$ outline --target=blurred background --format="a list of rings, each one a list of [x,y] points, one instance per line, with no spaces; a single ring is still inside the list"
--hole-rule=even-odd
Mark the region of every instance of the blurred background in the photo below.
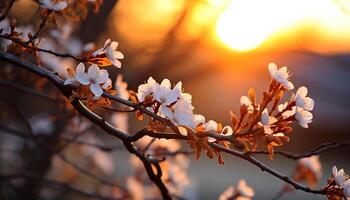
[[[267,67],[268,62],[274,62],[279,66],[287,66],[293,74],[291,79],[297,88],[305,84],[309,89],[309,96],[315,99],[314,120],[309,129],[303,129],[296,126],[290,142],[279,149],[297,153],[308,151],[322,143],[349,139],[350,91],[350,1],[346,0],[193,0],[121,0],[117,1],[105,0],[98,14],[89,13],[87,19],[81,23],[74,32],[84,43],[95,42],[99,48],[107,37],[119,42],[119,47],[125,56],[122,70],[111,69],[110,74],[122,74],[130,89],[136,91],[138,86],[151,76],[160,82],[163,78],[169,78],[174,84],[182,80],[185,91],[192,94],[196,113],[203,114],[207,118],[229,124],[229,110],[237,112],[239,107],[239,99],[251,87],[255,88],[258,94],[266,88],[270,79]],[[200,161],[191,161],[190,174],[194,191],[187,196],[194,199],[216,199],[228,185],[234,185],[238,180],[243,178],[255,189],[256,199],[271,199],[283,187],[283,182],[261,171],[255,166],[236,158],[226,157],[226,164],[221,166],[203,156]],[[350,169],[349,146],[320,155],[324,176],[319,186],[323,186],[331,172],[331,167],[335,164],[349,173]],[[12,16],[19,19],[18,23],[26,24],[35,11],[32,7],[33,2],[26,0],[18,0]],[[290,174],[295,166],[295,162],[278,156],[271,162],[264,156],[258,156],[261,160],[282,173]],[[123,176],[129,172],[126,165],[117,161],[127,158],[127,153],[119,151],[113,153],[117,167],[116,175]],[[280,198],[285,199],[326,199],[321,196],[317,196],[297,191]],[[141,127],[131,116],[129,129],[132,134]],[[110,141],[109,136],[99,136],[101,140]],[[22,13],[26,13],[29,17],[23,18]],[[29,102],[21,103],[31,107]]]

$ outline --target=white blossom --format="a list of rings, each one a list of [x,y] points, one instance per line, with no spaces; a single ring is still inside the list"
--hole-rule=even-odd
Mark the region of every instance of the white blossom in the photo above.
[[[67,6],[67,2],[65,1],[46,0],[39,0],[39,1],[41,5],[41,7],[51,10],[56,11],[60,11],[66,8]]]
[[[343,187],[346,180],[346,175],[343,169],[340,169],[339,172],[336,166],[333,166],[332,170],[332,174],[334,179],[336,183],[339,187]]]
[[[312,113],[308,111],[301,108],[296,108],[296,112],[295,117],[298,121],[300,125],[304,128],[308,128],[308,124],[312,122],[313,117]]]
[[[304,85],[297,90],[295,98],[297,108],[298,107],[309,111],[313,110],[314,104],[314,100],[309,97],[307,97],[308,90]]]
[[[262,113],[261,116],[261,122],[257,123],[264,128],[264,132],[267,134],[272,134],[273,132],[271,128],[271,125],[275,123],[278,120],[274,117],[270,116],[269,115],[267,108],[265,108]]]
[[[274,63],[269,63],[268,67],[271,77],[279,83],[283,85],[286,89],[291,90],[294,88],[294,85],[289,81],[290,75],[286,66],[284,66],[279,69],[278,69],[276,64]]]
[[[104,44],[104,46],[100,49],[97,50],[91,55],[95,56],[105,54],[109,61],[112,62],[113,65],[118,68],[121,68],[121,62],[118,60],[124,58],[124,56],[121,52],[117,50],[118,46],[118,42],[112,41],[112,43],[110,39],[107,39]]]
[[[151,77],[149,77],[147,81],[147,83],[142,84],[138,86],[138,94],[137,92],[138,100],[141,102],[145,101],[145,99],[148,95],[152,95],[154,92],[158,83]]]
[[[171,89],[171,84],[169,80],[168,79],[164,79],[159,86],[159,84],[156,84],[154,92],[154,99],[158,101],[160,103],[159,112],[160,112],[166,116],[167,116],[171,115],[171,111],[169,107],[170,105],[171,104],[175,102],[179,99],[181,95],[181,91],[182,83],[180,82],[173,88],[175,89]]]
[[[193,112],[193,108],[191,104],[186,100],[185,99],[181,99],[177,101],[173,107],[173,112],[168,113],[168,115],[166,115],[175,125],[179,125],[186,126],[191,128],[195,128],[198,124],[203,123],[204,123],[205,119],[202,115],[194,115]]]
[[[298,161],[301,165],[305,167],[311,171],[316,175],[317,179],[320,179],[322,176],[322,169],[321,164],[319,160],[319,156],[314,155],[314,156],[303,158],[302,158]]]
[[[90,66],[87,73],[85,71],[85,67],[83,63],[81,63],[77,66],[76,71],[76,76],[72,78],[66,79],[64,84],[71,84],[77,82],[83,85],[89,85],[91,91],[94,95],[95,97],[99,97],[103,94],[103,89],[108,89],[108,88],[111,84],[111,80],[109,79],[109,75],[107,71],[105,70],[100,70],[98,66],[94,64]]]

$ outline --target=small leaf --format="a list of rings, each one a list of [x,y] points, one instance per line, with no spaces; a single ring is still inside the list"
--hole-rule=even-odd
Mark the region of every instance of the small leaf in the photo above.
[[[251,87],[248,91],[248,97],[251,101],[252,102],[254,103],[256,98],[256,93],[254,89],[252,88]]]

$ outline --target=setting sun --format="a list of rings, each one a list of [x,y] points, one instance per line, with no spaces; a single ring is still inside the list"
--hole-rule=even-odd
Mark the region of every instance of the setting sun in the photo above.
[[[233,49],[240,51],[248,51],[256,48],[262,44],[268,38],[273,34],[284,30],[288,30],[294,27],[307,24],[311,24],[317,28],[321,28],[323,33],[331,30],[336,32],[340,21],[343,22],[345,18],[349,19],[346,15],[334,1],[330,0],[310,0],[306,1],[300,0],[263,0],[233,0],[230,3],[221,15],[216,26],[216,32],[221,41]],[[318,9],[314,9],[316,5]]]

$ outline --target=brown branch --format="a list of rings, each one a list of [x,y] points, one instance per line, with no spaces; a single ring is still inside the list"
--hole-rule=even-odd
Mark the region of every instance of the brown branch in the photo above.
[[[156,175],[152,168],[152,162],[133,146],[129,140],[130,136],[122,131],[116,128],[107,122],[102,118],[91,111],[78,99],[74,99],[71,103],[76,110],[82,115],[101,128],[109,134],[123,141],[124,145],[129,152],[136,155],[142,162],[151,181],[156,184],[160,191],[162,195],[163,199],[171,199],[169,192],[159,175],[159,171]],[[59,88],[63,95],[68,98],[71,94],[72,88],[68,87],[63,84],[63,80],[53,73],[45,69],[38,67],[31,63],[22,60],[16,56],[6,53],[0,52],[0,59],[13,64],[18,67],[22,68],[38,75],[49,80],[58,88]],[[131,102],[125,100],[114,96],[104,92],[104,95],[108,94],[110,96],[114,97],[114,99],[123,100],[123,102],[127,102],[128,104],[133,105]],[[145,109],[138,105],[134,108],[141,109]],[[158,116],[158,117],[164,121],[164,119]]]
[[[40,24],[38,29],[36,33],[30,38],[29,39],[28,41],[23,44],[27,45],[31,43],[34,43],[36,39],[37,39],[44,28],[46,24],[46,23],[50,16],[53,12],[53,10],[48,10],[41,23]]]
[[[226,153],[243,159],[253,164],[258,167],[263,171],[265,171],[270,174],[287,183],[291,185],[297,190],[301,190],[305,192],[316,194],[326,195],[327,191],[328,190],[322,189],[312,189],[296,182],[287,176],[284,175],[274,170],[263,163],[254,158],[248,153],[243,153],[232,149],[226,148],[225,147],[215,143],[211,143],[210,145],[214,148],[218,150]]]
[[[13,6],[13,5],[15,1],[16,0],[11,0],[4,12],[0,17],[0,22],[4,20],[8,15]]]
[[[337,141],[334,142],[324,143],[313,149],[312,151],[304,153],[298,154],[294,154],[284,151],[276,151],[273,153],[285,156],[287,158],[296,160],[299,159],[312,156],[314,155],[318,155],[322,153],[337,149],[345,146],[349,146],[350,145],[350,141],[340,141],[336,142]],[[270,154],[266,151],[255,151],[253,152],[247,152],[250,154]]]
[[[164,199],[172,199],[166,187],[161,178],[161,170],[159,166],[159,161],[145,155],[131,143],[147,135],[157,138],[176,139],[187,139],[187,137],[178,134],[176,129],[175,133],[157,133],[144,129],[132,136],[117,129],[108,123],[102,118],[91,111],[79,100],[76,99],[71,102],[73,106],[80,114],[84,116],[104,130],[109,134],[114,136],[122,140],[124,145],[129,152],[137,156],[142,162],[151,181],[157,185]],[[315,190],[300,184],[294,181],[288,177],[272,169],[266,165],[252,157],[249,153],[242,153],[242,152],[227,148],[215,143],[210,143],[209,145],[217,150],[239,157],[255,165],[261,169],[291,185],[296,189],[315,194],[320,194],[325,195],[328,191],[324,189]],[[17,57],[9,54],[0,52],[0,59],[16,65],[20,67],[36,74],[49,80],[60,89],[63,95],[69,97],[73,89],[63,85],[63,80],[53,73],[41,68],[39,68],[32,64],[21,60]],[[171,122],[146,109],[142,105],[136,104],[105,92],[102,94],[110,99],[133,108],[142,112],[143,113],[148,115],[155,119],[165,123],[170,126],[173,126]],[[228,140],[229,138],[221,136],[221,135],[208,132],[205,136],[215,137],[219,140]],[[153,172],[152,165],[157,169],[157,173]],[[324,147],[315,149],[315,151],[321,151]]]
[[[72,55],[68,53],[59,53],[52,50],[45,49],[41,48],[35,48],[32,46],[28,45],[24,42],[16,38],[13,38],[7,35],[0,35],[0,38],[6,39],[16,43],[28,49],[34,50],[41,52],[43,52],[54,55],[55,56],[65,58],[71,58],[79,62],[87,62],[87,58],[79,58]]]

